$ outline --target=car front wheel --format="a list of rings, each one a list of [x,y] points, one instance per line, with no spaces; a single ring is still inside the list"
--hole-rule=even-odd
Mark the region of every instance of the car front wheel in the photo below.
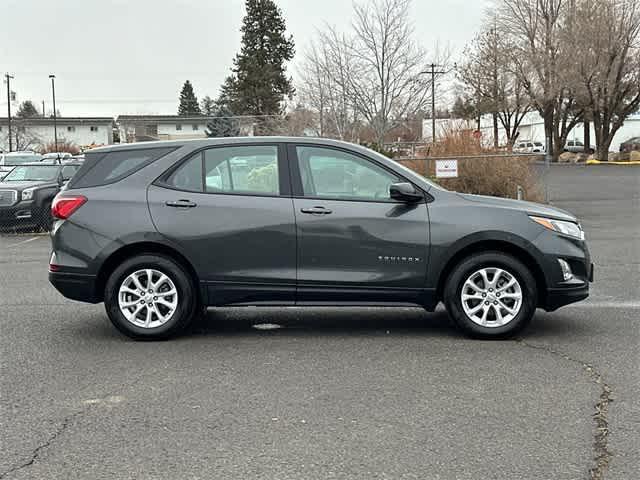
[[[119,331],[132,338],[140,340],[149,339],[164,339],[176,335],[186,328],[199,310],[198,296],[193,281],[183,267],[170,258],[154,255],[140,255],[127,260],[115,269],[106,283],[104,298],[106,311],[112,323]]]
[[[527,267],[514,257],[498,252],[489,252],[470,256],[459,263],[450,274],[444,289],[444,301],[447,309],[455,324],[469,336],[485,338],[504,338],[512,336],[526,326],[531,320],[535,312],[537,301],[537,290],[535,280]]]

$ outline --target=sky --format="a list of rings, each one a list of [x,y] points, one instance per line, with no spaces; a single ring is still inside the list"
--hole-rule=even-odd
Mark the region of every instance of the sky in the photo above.
[[[16,92],[18,102],[31,98],[40,110],[43,99],[47,111],[51,110],[51,86],[48,74],[56,74],[56,105],[62,116],[116,116],[120,114],[176,114],[179,92],[186,78],[192,81],[198,99],[207,94],[215,98],[239,48],[241,37],[239,30],[244,12],[244,0],[0,0],[0,72],[14,75],[10,88]],[[479,28],[489,0],[413,0],[412,9],[416,39],[429,51],[437,44],[449,46],[456,60]],[[317,30],[328,24],[345,31],[349,29],[352,16],[352,2],[348,0],[276,0],[284,15],[288,32],[294,36],[297,55],[287,68],[295,83],[297,63]],[[6,116],[6,86],[3,82],[0,92],[0,116]]]

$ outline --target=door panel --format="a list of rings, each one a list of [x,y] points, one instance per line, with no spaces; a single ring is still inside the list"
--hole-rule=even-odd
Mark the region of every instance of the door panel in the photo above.
[[[335,286],[365,288],[423,288],[425,284],[428,239],[429,235],[427,207],[425,203],[414,204],[362,202],[333,200],[301,199],[295,198],[294,203],[298,233],[298,286]],[[303,213],[302,210],[313,209],[318,207],[330,210],[330,214]]]
[[[344,150],[317,146],[301,145],[289,149],[294,193],[294,206],[298,236],[298,301],[316,303],[335,301],[343,303],[386,303],[390,302],[415,303],[423,293],[428,256],[429,234],[427,202],[403,203],[390,200],[389,185],[403,179],[367,158]]]
[[[294,301],[296,271],[296,238],[291,198],[242,196],[238,195],[223,195],[176,191],[158,186],[150,186],[148,193],[149,205],[153,220],[158,231],[180,246],[194,266],[201,280],[209,284],[213,304],[249,302],[253,300],[265,301],[274,296],[274,301]],[[170,207],[165,204],[177,200],[185,200],[195,203],[196,207]],[[250,291],[255,288],[255,295]]]

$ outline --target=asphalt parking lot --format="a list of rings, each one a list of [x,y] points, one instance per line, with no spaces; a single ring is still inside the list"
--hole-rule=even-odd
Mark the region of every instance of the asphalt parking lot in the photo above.
[[[549,314],[540,311],[519,340],[498,342],[467,340],[452,329],[443,310],[431,315],[417,309],[214,309],[184,337],[168,342],[136,343],[118,334],[107,321],[102,305],[86,305],[66,300],[47,284],[48,236],[0,236],[0,276],[1,434],[0,479],[208,479],[212,478],[317,479],[638,479],[640,464],[640,168],[604,166],[559,166],[552,168],[550,190],[553,203],[577,214],[582,220],[596,266],[596,279],[590,300]]]

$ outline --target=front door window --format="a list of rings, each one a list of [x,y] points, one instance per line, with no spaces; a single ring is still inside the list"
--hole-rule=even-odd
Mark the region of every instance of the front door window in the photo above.
[[[305,197],[353,200],[379,200],[386,201],[390,200],[389,189],[390,185],[399,181],[398,177],[373,163],[358,156],[338,150],[319,147],[297,146],[297,154],[301,175],[303,191]]]

